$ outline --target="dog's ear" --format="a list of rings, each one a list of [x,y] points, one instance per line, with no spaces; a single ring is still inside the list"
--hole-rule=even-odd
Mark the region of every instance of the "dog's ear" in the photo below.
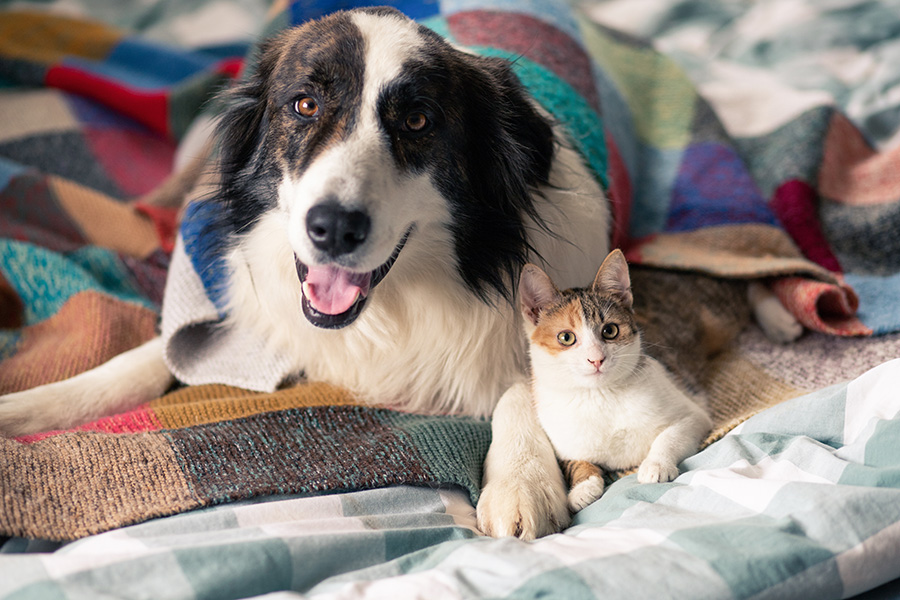
[[[512,301],[511,288],[529,253],[535,251],[528,243],[526,216],[543,227],[534,202],[537,187],[548,182],[555,146],[554,133],[549,121],[540,112],[507,60],[464,54],[469,71],[464,79],[467,84],[459,93],[464,104],[466,129],[457,133],[466,141],[462,151],[469,195],[465,213],[472,217],[457,228],[457,254],[462,264],[460,270],[469,287],[487,299],[486,288],[492,288],[508,301]]]
[[[234,184],[233,180],[252,163],[265,131],[266,101],[270,77],[280,56],[283,44],[280,38],[276,37],[260,44],[257,48],[255,54],[249,58],[246,67],[247,73],[243,81],[220,95],[219,100],[224,106],[215,134],[218,145],[218,157],[225,187]]]
[[[488,71],[493,75],[500,101],[496,106],[500,117],[499,122],[514,145],[502,149],[514,151],[494,155],[498,158],[505,159],[504,167],[513,176],[522,178],[527,185],[535,186],[547,183],[553,159],[555,145],[553,129],[547,118],[538,112],[537,105],[513,71],[511,63],[502,59],[484,59]]]

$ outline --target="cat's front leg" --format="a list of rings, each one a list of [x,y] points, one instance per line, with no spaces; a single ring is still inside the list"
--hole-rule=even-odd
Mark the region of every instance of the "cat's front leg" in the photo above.
[[[672,425],[664,429],[653,442],[647,456],[639,466],[637,478],[640,483],[649,483],[666,482],[674,480],[679,474],[678,464],[686,458],[697,452],[699,445],[712,428],[711,420],[705,413],[698,409]]]
[[[568,525],[570,517],[566,502],[566,487],[552,445],[540,425],[534,410],[530,390],[527,384],[523,382],[514,385],[501,397],[492,417],[492,442],[485,461],[483,487],[477,506],[478,525],[482,532],[495,537],[516,536],[528,540],[557,532]]]
[[[567,497],[569,509],[574,513],[581,510],[601,497],[605,487],[602,470],[591,462],[577,460],[566,460],[561,462],[564,473],[569,486],[569,491]]]

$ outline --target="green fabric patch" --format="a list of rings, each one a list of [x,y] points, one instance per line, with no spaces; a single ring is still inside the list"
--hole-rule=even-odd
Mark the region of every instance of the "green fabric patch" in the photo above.
[[[696,93],[694,86],[680,67],[672,60],[649,47],[642,47],[615,39],[596,26],[581,18],[582,35],[589,54],[607,73],[626,101],[632,113],[638,138],[644,142],[662,149],[682,148],[690,142],[695,109]]]

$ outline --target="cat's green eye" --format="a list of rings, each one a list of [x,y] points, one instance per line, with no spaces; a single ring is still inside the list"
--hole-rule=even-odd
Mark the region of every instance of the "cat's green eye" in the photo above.
[[[574,333],[570,331],[562,331],[557,335],[557,339],[560,344],[564,346],[572,346],[576,341],[576,337]]]
[[[607,340],[612,340],[617,337],[619,333],[619,329],[617,325],[613,323],[608,323],[602,328],[601,333],[602,337]]]

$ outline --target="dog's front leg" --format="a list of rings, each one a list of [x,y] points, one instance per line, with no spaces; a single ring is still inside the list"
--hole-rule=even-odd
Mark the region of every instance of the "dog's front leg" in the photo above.
[[[17,436],[58,429],[67,429],[103,417],[132,409],[163,394],[174,380],[163,358],[163,341],[157,337],[110,360],[95,368],[70,378],[23,391],[0,396],[0,435]]]
[[[523,382],[514,385],[502,396],[494,412],[492,422],[492,441],[484,466],[483,488],[477,507],[478,527],[485,533],[496,537],[514,535],[527,540],[557,532],[568,525],[570,517],[566,503],[566,486],[551,443],[537,420],[528,385]]]

